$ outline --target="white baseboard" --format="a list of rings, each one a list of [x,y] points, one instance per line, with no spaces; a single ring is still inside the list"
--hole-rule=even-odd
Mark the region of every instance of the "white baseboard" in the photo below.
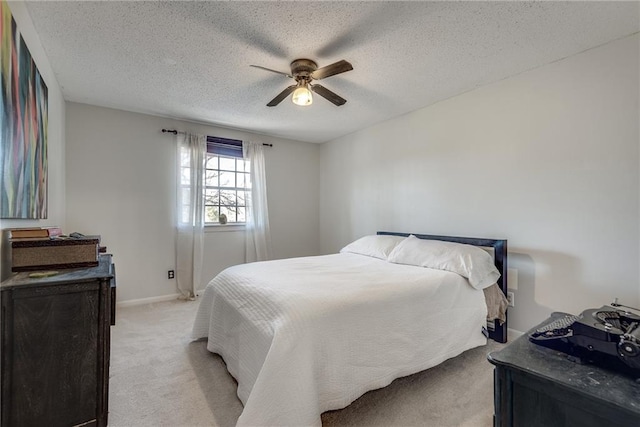
[[[125,307],[141,305],[153,303],[158,302],[162,302],[174,300],[179,299],[177,298],[181,295],[177,293],[175,294],[166,295],[162,296],[152,297],[137,299],[121,301],[116,303],[116,307]]]

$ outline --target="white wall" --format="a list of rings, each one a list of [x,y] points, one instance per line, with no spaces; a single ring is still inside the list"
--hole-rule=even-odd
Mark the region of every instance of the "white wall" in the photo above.
[[[67,103],[67,229],[88,234],[100,234],[104,245],[113,253],[117,269],[118,301],[158,297],[176,293],[175,280],[167,280],[167,270],[174,269],[174,230],[173,225],[175,198],[174,170],[175,160],[175,136],[161,133],[162,128],[185,130],[216,136],[266,142],[275,146],[266,149],[265,159],[267,170],[268,198],[274,254],[275,258],[318,255],[319,145],[280,139],[153,116],[75,103]],[[244,232],[240,231],[207,232],[205,240],[205,263],[202,287],[216,274],[228,266],[244,262]]]
[[[357,237],[383,230],[509,239],[510,286],[515,292],[516,307],[510,311],[511,328],[525,331],[555,311],[578,313],[585,308],[598,307],[618,297],[628,305],[639,306],[639,120],[639,36],[635,35],[478,89],[321,145],[320,233],[322,253],[333,252]]]
[[[48,218],[40,220],[14,219],[0,219],[0,229],[4,228],[57,225],[65,227],[65,155],[65,103],[56,79],[24,3],[20,2],[7,2],[19,30],[48,88],[48,137],[47,141],[48,153]],[[0,242],[0,249],[3,253],[2,260],[2,279],[6,278],[9,273],[8,263]]]

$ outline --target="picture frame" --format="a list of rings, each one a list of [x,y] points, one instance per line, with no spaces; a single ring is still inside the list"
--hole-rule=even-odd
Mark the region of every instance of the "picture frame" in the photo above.
[[[47,154],[48,126],[48,88],[19,30],[6,1],[0,0],[0,44],[1,48],[0,63],[1,83],[0,98],[0,218],[45,219],[48,213],[48,163]]]

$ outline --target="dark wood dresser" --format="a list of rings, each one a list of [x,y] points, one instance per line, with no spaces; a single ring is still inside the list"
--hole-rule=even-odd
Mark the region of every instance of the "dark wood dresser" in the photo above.
[[[494,376],[494,400],[495,406],[494,427],[525,427],[568,427],[572,426],[589,427],[631,427],[640,426],[640,383],[625,375],[590,364],[580,364],[569,359],[565,353],[534,344],[529,341],[528,334],[549,321],[547,320],[514,341],[502,350],[490,353],[487,359],[495,365]],[[554,313],[552,317],[563,317],[566,313]]]
[[[30,278],[28,273],[16,274],[0,284],[1,298],[1,383],[1,427],[18,426],[48,426],[107,425],[110,345],[110,326],[115,324],[115,267],[109,254],[100,255],[99,265],[93,268],[58,270],[60,274],[43,278]]]

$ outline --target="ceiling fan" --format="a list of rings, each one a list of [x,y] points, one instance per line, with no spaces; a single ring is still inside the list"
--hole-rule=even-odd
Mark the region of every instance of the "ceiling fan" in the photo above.
[[[345,72],[353,70],[352,64],[344,60],[339,61],[321,68],[317,68],[317,64],[313,61],[308,59],[296,59],[290,64],[291,72],[286,73],[255,65],[250,66],[279,74],[295,79],[296,84],[290,86],[285,89],[266,105],[272,107],[277,105],[289,95],[293,92],[292,101],[297,105],[304,106],[311,105],[312,101],[312,91],[325,98],[337,106],[341,106],[347,102],[346,100],[323,86],[311,83],[314,80],[319,80]]]

